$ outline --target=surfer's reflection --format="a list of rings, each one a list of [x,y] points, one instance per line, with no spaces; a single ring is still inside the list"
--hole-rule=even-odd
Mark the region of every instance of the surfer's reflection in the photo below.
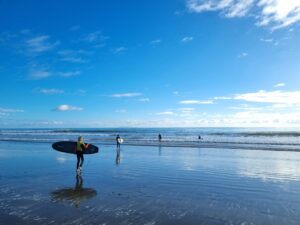
[[[162,153],[162,149],[161,145],[159,145],[158,150],[158,154],[160,157]]]
[[[120,155],[121,157],[120,150],[121,152],[120,148],[117,148],[116,153],[116,159],[115,162],[117,167],[119,165],[121,161],[121,159]]]
[[[53,203],[54,202],[61,202],[68,203],[75,206],[75,207],[79,207],[81,202],[92,198],[96,196],[97,194],[96,190],[95,190],[91,188],[84,188],[83,185],[83,179],[82,177],[77,175],[76,178],[76,183],[74,188],[65,188],[56,190],[51,193]]]

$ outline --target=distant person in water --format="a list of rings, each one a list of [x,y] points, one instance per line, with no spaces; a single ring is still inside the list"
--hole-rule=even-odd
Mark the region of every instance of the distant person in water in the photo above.
[[[162,140],[162,136],[159,132],[158,139],[160,143]]]
[[[199,135],[198,138],[200,140],[203,138]]]
[[[78,140],[76,146],[77,163],[76,170],[78,174],[80,174],[82,170],[83,162],[84,162],[83,151],[87,149],[89,145],[90,144],[85,144],[82,137],[80,136],[79,135]]]
[[[120,145],[121,139],[119,135],[119,133],[116,138],[117,148],[120,148]]]

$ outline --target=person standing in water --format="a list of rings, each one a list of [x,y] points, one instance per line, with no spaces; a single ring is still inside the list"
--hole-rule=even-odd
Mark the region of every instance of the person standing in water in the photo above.
[[[120,145],[121,139],[119,135],[119,133],[116,138],[117,148],[120,148]]]
[[[83,151],[87,149],[89,145],[90,144],[85,144],[82,137],[80,136],[79,135],[78,140],[76,146],[77,163],[76,170],[78,174],[80,174],[82,170],[83,162],[84,162]]]
[[[160,143],[162,140],[162,136],[159,132],[158,139]]]

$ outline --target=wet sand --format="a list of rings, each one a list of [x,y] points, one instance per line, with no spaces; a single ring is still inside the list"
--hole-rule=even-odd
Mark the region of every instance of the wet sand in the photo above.
[[[75,171],[76,156],[53,151],[50,144],[42,143],[20,143],[0,142],[0,224],[183,224],[205,224],[209,225],[220,224],[248,224],[279,225],[300,224],[300,153],[294,152],[204,148],[158,147],[122,146],[120,152],[116,150],[115,146],[100,146],[100,153],[85,157],[84,170],[81,177],[77,177]]]

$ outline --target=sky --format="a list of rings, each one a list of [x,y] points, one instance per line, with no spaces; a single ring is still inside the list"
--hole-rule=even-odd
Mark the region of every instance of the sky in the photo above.
[[[300,127],[300,0],[154,0],[150,1],[130,0],[112,0],[108,1],[96,0],[83,1],[31,0],[24,1],[8,0],[0,0],[0,128],[51,127]]]

